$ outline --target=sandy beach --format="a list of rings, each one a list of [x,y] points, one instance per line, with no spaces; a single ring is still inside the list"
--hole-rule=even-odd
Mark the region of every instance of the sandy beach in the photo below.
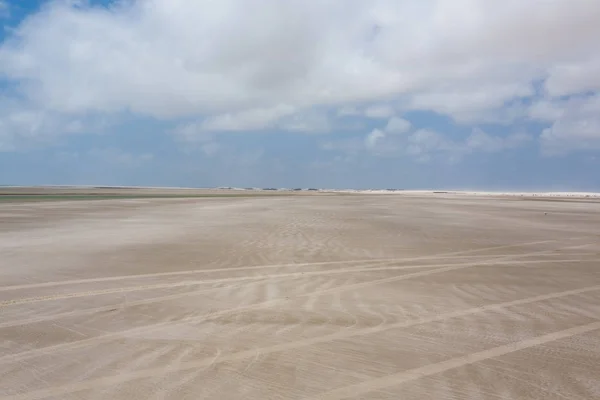
[[[490,196],[412,193],[389,196],[365,194],[179,198],[140,198],[68,201],[0,202],[0,398],[12,400],[55,399],[425,399],[599,399],[600,393],[600,203],[514,196]]]

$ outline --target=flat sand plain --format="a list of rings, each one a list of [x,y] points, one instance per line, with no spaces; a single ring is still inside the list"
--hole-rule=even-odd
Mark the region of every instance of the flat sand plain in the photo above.
[[[345,399],[600,399],[600,203],[442,195],[437,196],[359,195],[222,198],[86,200],[0,204],[0,399]]]

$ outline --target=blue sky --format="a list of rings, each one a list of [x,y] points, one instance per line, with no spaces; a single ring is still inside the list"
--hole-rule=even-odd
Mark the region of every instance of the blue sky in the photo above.
[[[259,0],[252,5],[244,0],[202,1],[166,0],[128,1],[0,1],[0,184],[104,184],[109,185],[412,188],[600,191],[600,42],[600,3],[581,0],[556,0],[545,2],[462,0],[287,1]]]

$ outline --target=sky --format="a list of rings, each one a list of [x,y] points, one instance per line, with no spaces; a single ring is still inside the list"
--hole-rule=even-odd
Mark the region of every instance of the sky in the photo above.
[[[0,185],[72,184],[77,185],[208,186],[600,191],[600,1],[594,0],[159,0],[0,0]]]

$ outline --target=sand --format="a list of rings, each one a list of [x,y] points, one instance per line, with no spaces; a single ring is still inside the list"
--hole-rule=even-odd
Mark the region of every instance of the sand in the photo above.
[[[411,193],[388,196],[365,194],[223,198],[127,199],[0,203],[0,398],[7,399],[443,399],[600,399],[600,202],[560,201],[514,197]]]

